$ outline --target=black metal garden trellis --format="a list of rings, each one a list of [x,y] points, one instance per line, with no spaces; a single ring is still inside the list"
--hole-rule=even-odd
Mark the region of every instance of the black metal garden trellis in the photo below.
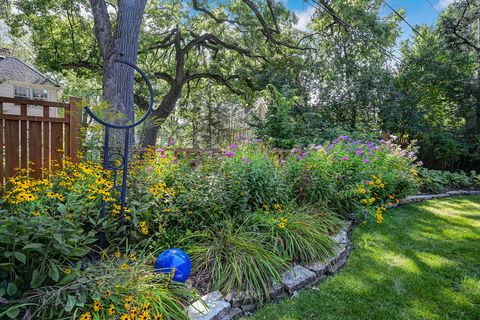
[[[152,111],[154,100],[153,89],[149,79],[141,69],[135,65],[129,62],[121,60],[115,60],[115,62],[121,63],[129,66],[138,72],[146,83],[150,94],[149,105],[145,114],[140,120],[128,125],[118,125],[109,123],[97,117],[89,107],[84,108],[87,114],[91,116],[96,121],[104,126],[105,137],[104,135],[103,168],[106,170],[111,170],[113,173],[113,187],[111,191],[120,190],[120,194],[119,199],[121,208],[120,211],[120,218],[121,230],[124,224],[124,219],[126,199],[127,185],[126,181],[127,179],[129,155],[129,150],[130,130],[133,129],[142,123],[148,118]],[[109,150],[110,129],[116,129],[125,130],[123,155],[120,153],[110,153]],[[106,203],[104,200],[101,207],[101,220],[103,225],[105,219]],[[99,245],[102,249],[105,235],[103,231],[99,234]],[[122,180],[121,184],[117,184],[118,171],[121,171]],[[120,156],[120,165],[111,159],[115,156]]]

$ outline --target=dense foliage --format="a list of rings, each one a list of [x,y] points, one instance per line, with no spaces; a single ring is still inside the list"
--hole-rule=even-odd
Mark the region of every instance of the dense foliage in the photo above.
[[[261,141],[249,143],[243,137],[223,151],[191,155],[172,150],[152,149],[136,156],[131,169],[129,196],[123,227],[118,227],[121,209],[114,201],[115,194],[111,192],[111,174],[88,161],[75,164],[65,161],[46,179],[31,179],[24,170],[10,180],[11,187],[3,197],[0,239],[4,252],[0,259],[2,279],[0,293],[7,303],[6,314],[12,318],[26,310],[33,315],[46,314],[69,318],[81,313],[94,317],[111,309],[118,315],[131,313],[140,304],[156,305],[152,299],[158,299],[161,304],[147,312],[152,316],[155,312],[179,318],[181,313],[177,306],[193,295],[178,284],[168,285],[168,278],[154,275],[150,260],[159,250],[173,246],[181,246],[191,254],[195,273],[193,282],[200,290],[217,289],[225,293],[233,290],[268,299],[269,289],[288,263],[320,261],[327,259],[335,249],[329,236],[339,229],[342,216],[381,223],[386,209],[395,206],[398,199],[417,190],[415,153],[383,141],[365,142],[342,136],[329,143],[286,151],[267,148]],[[119,303],[130,293],[144,297],[127,307]],[[102,200],[106,201],[107,219],[102,222],[98,213]],[[98,233],[105,233],[104,251],[96,247]],[[157,298],[143,294],[156,287]],[[155,286],[157,282],[166,283],[164,287]],[[59,297],[54,304],[49,297]]]

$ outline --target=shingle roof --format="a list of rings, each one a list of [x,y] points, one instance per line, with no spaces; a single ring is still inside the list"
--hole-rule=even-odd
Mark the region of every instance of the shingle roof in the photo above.
[[[8,57],[0,57],[0,82],[7,80],[30,83],[31,84],[58,86],[60,86],[51,80],[46,76],[31,66],[24,62],[14,57],[6,56]]]

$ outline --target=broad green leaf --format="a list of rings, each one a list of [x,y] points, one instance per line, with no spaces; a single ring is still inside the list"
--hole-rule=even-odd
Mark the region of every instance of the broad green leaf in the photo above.
[[[71,312],[73,309],[76,303],[76,300],[75,296],[69,295],[68,298],[67,302],[64,309],[67,312]]]
[[[24,264],[26,264],[26,258],[25,254],[24,254],[20,252],[15,252],[14,254],[16,259]]]
[[[56,282],[59,280],[60,276],[58,268],[55,264],[51,263],[50,264],[49,270],[48,274],[50,278]]]
[[[47,276],[39,271],[38,270],[34,270],[32,275],[32,279],[30,284],[31,288],[36,288],[40,286],[43,283]]]
[[[17,291],[17,287],[14,283],[10,282],[7,286],[7,290],[6,291],[9,296],[13,296],[15,295]]]
[[[20,308],[16,307],[12,308],[6,312],[7,316],[12,319],[17,319],[18,316],[20,312]]]
[[[30,249],[41,249],[45,246],[43,244],[39,243],[30,243],[26,245],[23,248],[23,250]]]

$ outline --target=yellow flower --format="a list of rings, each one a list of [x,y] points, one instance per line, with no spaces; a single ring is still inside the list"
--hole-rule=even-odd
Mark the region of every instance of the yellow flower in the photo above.
[[[286,223],[282,222],[278,224],[278,228],[280,229],[284,229],[286,225],[284,224]]]
[[[361,194],[367,193],[366,192],[366,191],[363,187],[359,187],[358,190]]]
[[[139,309],[136,307],[135,307],[131,309],[130,312],[131,316],[134,317],[139,314]]]
[[[133,295],[128,295],[130,296],[125,297],[125,299],[124,299],[126,303],[131,303],[133,301],[134,297]]]
[[[130,320],[130,316],[127,314],[123,314],[120,318],[120,320]]]
[[[382,213],[377,211],[376,216],[377,223],[382,223],[384,220]]]
[[[115,306],[112,304],[110,304],[108,311],[108,315],[114,315],[115,313]]]
[[[92,318],[91,314],[90,312],[86,312],[78,319],[81,320],[91,320]]]
[[[93,303],[93,309],[96,313],[97,312],[101,309],[101,303],[97,300],[96,299]]]
[[[121,264],[120,268],[121,270],[125,270],[129,269],[129,265],[125,263]]]
[[[163,320],[163,315],[160,314],[156,314],[158,315],[154,316],[153,320]]]
[[[40,216],[41,215],[40,211],[34,211],[30,214],[33,216]]]
[[[386,186],[382,183],[378,186],[380,186],[380,188],[384,188]]]
[[[149,315],[148,311],[144,311],[139,317],[138,319],[141,320],[148,320],[150,319],[150,315]]]
[[[144,311],[148,309],[150,305],[150,304],[147,300],[145,303],[144,301],[142,308]]]
[[[129,257],[130,260],[132,261],[136,261],[137,259],[136,253],[134,252],[132,252]]]
[[[145,234],[143,235],[148,235],[149,231],[148,230],[147,222],[146,221],[142,221],[141,223],[140,221],[140,233]]]
[[[65,268],[67,269],[64,269],[63,273],[64,271],[64,275],[65,273],[67,275],[71,273],[72,271],[73,270],[69,268]]]
[[[114,253],[114,257],[118,259],[121,257],[121,253],[118,251]]]

